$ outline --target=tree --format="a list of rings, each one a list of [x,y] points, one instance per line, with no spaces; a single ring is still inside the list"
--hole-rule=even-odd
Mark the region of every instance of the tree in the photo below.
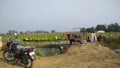
[[[95,32],[96,31],[94,27],[90,27],[92,28],[87,28],[86,31],[89,32]]]
[[[96,28],[97,31],[101,30],[106,31],[106,26],[104,25],[97,25]]]
[[[52,30],[51,33],[56,33],[56,31],[54,30]]]
[[[80,28],[81,32],[86,32],[86,28],[82,27],[84,28]]]
[[[21,31],[18,33],[23,34],[25,33]]]
[[[113,23],[107,26],[107,31],[109,32],[113,31],[111,32],[119,32],[120,26],[118,23]]]

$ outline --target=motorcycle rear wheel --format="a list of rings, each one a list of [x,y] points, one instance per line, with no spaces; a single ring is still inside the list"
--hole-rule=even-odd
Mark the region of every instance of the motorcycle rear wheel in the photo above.
[[[5,60],[9,61],[13,61],[15,58],[14,57],[15,55],[16,54],[10,51],[7,50],[3,52],[3,56]]]

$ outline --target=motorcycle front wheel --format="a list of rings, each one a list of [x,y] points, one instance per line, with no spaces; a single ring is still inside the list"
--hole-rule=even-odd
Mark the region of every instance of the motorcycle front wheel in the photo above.
[[[23,60],[22,60],[25,67],[26,68],[31,68],[32,66],[32,61],[28,55],[24,55],[23,58]]]

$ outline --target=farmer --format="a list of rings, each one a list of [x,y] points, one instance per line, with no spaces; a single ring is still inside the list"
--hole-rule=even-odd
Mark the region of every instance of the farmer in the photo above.
[[[58,40],[58,36],[56,35],[55,34],[55,39]]]
[[[89,35],[87,38],[87,42],[91,42],[90,37]]]
[[[56,44],[58,43],[59,45],[60,41],[60,38],[56,35],[55,34]]]
[[[65,34],[62,34],[62,38],[64,41],[65,38]]]
[[[67,36],[68,39],[70,44],[72,44],[72,40],[73,42],[72,37],[72,33],[68,33]]]
[[[95,32],[92,32],[91,34],[90,41],[93,42],[97,42],[97,37]]]
[[[109,39],[112,39],[112,33],[110,31],[109,35]]]
[[[118,37],[120,40],[120,29],[119,31]]]

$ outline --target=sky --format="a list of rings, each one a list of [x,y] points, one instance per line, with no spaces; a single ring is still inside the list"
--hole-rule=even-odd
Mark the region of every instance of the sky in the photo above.
[[[0,33],[4,33],[8,32],[8,30],[26,31],[41,30],[51,31],[52,30],[56,30],[57,32],[72,31],[73,28],[90,27],[95,26],[99,24],[109,24],[117,22],[119,25],[120,23],[120,0],[0,0]]]

